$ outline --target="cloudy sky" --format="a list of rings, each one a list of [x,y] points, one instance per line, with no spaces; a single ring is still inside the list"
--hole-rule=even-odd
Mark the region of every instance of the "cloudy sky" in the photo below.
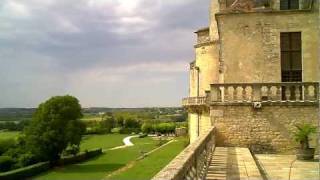
[[[179,106],[182,97],[187,96],[188,90],[188,63],[194,59],[193,45],[195,41],[194,30],[208,25],[208,14],[209,0],[0,0],[0,107],[35,107],[41,102],[52,96],[68,94],[76,96],[84,107],[136,107],[159,106]]]

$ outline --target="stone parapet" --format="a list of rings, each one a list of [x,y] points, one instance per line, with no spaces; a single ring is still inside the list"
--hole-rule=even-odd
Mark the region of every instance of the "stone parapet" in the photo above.
[[[191,144],[183,151],[173,160],[161,171],[151,180],[174,180],[197,179],[202,179],[206,176],[207,168],[208,168],[212,153],[215,147],[215,128],[213,127],[209,130],[195,142]]]

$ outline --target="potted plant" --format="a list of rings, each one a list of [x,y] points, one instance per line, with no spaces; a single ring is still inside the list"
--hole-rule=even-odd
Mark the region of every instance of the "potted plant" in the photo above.
[[[314,126],[313,125],[304,123],[305,124],[297,125],[296,124],[297,130],[298,131],[294,134],[297,142],[300,143],[300,147],[297,151],[297,159],[300,160],[310,160],[314,158],[314,154],[315,150],[314,148],[310,148],[309,143],[309,136],[314,133],[316,133],[317,128]]]

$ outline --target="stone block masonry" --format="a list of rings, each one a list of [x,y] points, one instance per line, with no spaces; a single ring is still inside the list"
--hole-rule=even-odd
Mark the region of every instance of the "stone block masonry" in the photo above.
[[[247,105],[237,105],[221,106],[217,105],[211,107],[211,112],[217,112],[211,114],[212,125],[217,128],[217,146],[234,146],[247,147],[257,153],[292,153],[298,145],[294,140],[294,136],[293,134],[296,130],[295,125],[303,122],[317,125],[318,115],[317,106],[289,106],[285,105],[273,106],[263,106],[262,109],[255,109],[251,106]],[[310,143],[315,147],[315,143]],[[218,116],[214,114],[221,114]]]

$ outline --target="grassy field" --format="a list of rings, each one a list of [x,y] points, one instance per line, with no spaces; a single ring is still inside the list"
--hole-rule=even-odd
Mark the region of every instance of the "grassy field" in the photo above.
[[[148,137],[149,138],[137,138],[131,139],[135,146],[122,149],[113,150],[109,150],[99,157],[83,163],[56,168],[46,173],[40,175],[31,179],[48,180],[60,180],[64,179],[73,180],[99,180],[103,179],[114,180],[130,180],[134,179],[145,180],[150,179],[165,166],[180,152],[185,148],[185,139],[181,138],[176,139],[175,141],[149,155],[142,160],[136,162],[136,159],[142,155],[142,152],[148,152],[158,147],[158,141]],[[116,138],[121,139],[120,135],[106,135],[99,137],[92,136],[84,142],[82,146],[87,147],[93,147],[94,145],[89,141],[95,139],[96,144],[95,148],[104,144],[104,142],[112,142],[108,140],[111,138]],[[114,173],[121,168],[125,170],[119,171],[122,173]],[[112,143],[110,145],[104,147],[111,147]],[[100,137],[101,141],[98,141]],[[112,176],[110,176],[112,172]]]
[[[147,152],[157,147],[158,142],[150,138],[137,138],[133,140],[134,146],[122,149],[112,150],[107,151],[102,155],[97,158],[78,164],[62,167],[56,168],[48,172],[31,179],[48,180],[60,180],[64,179],[73,180],[100,180],[106,177],[110,173],[124,166],[128,163],[136,159],[140,156],[142,151]],[[106,137],[105,141],[97,141],[96,148],[103,146],[105,146],[106,142],[109,142],[110,137]],[[83,145],[88,147],[93,145]]]
[[[16,131],[0,131],[0,140],[5,139],[13,139],[19,136],[20,132]]]
[[[123,145],[122,141],[123,139],[124,138],[128,136],[129,135],[115,134],[108,134],[106,135],[92,135],[84,136],[84,137],[81,144],[81,151],[94,149],[97,148],[101,148],[104,150],[110,149],[110,148]]]
[[[164,167],[175,157],[185,148],[186,142],[185,144],[186,139],[180,138],[178,138],[178,139],[164,147],[147,156],[147,157],[139,161],[136,161],[132,167],[120,173],[114,175],[105,179],[110,180],[130,180],[134,179],[141,180],[149,180],[155,175]]]

